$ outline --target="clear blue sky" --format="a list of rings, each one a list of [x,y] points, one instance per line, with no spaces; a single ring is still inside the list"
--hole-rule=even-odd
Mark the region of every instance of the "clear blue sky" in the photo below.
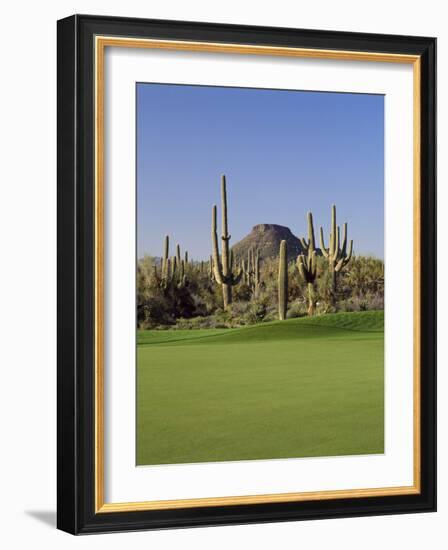
[[[356,253],[383,257],[384,179],[384,96],[377,95],[250,89],[139,83],[137,87],[137,252],[139,257],[146,253],[161,256],[163,236],[168,233],[174,246],[177,241],[195,260],[207,259],[210,253],[210,232],[211,208],[214,203],[220,205],[220,174],[227,174],[230,233],[233,245],[259,223],[272,223],[288,226],[294,234],[300,236],[306,232],[306,211],[313,211],[316,231],[321,224],[328,234],[331,204],[337,204],[338,223],[348,222],[349,238],[353,238]]]

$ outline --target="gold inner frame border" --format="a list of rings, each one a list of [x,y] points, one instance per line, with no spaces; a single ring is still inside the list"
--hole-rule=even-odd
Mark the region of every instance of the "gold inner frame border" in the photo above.
[[[421,154],[420,132],[421,120],[421,65],[420,56],[399,54],[316,49],[204,42],[96,36],[94,45],[95,67],[95,241],[95,354],[94,362],[95,377],[95,458],[94,462],[95,492],[95,513],[103,513],[251,504],[307,501],[417,494],[421,493],[421,436],[420,413],[421,399],[420,376],[420,340],[421,222],[420,178]],[[108,503],[104,502],[104,56],[106,47],[138,48],[216,53],[227,53],[337,60],[399,63],[413,64],[413,233],[414,246],[413,285],[414,317],[413,330],[414,339],[413,360],[413,452],[414,466],[413,471],[414,483],[410,486],[269,494],[132,502]]]

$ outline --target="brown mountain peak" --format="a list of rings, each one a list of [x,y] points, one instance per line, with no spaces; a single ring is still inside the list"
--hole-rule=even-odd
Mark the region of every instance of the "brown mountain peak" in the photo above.
[[[299,240],[291,231],[288,227],[275,224],[268,224],[264,223],[255,225],[252,229],[251,232],[233,246],[233,250],[234,254],[237,259],[246,258],[247,254],[250,249],[259,250],[260,258],[264,259],[278,256],[280,243],[283,239],[287,242],[288,256],[290,259],[295,257],[303,251]]]

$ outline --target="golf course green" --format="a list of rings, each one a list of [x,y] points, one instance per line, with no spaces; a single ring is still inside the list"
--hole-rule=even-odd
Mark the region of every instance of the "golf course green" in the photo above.
[[[383,311],[351,312],[259,324],[235,329],[173,330],[153,330],[137,331],[137,465],[303,457],[384,453],[384,322]]]

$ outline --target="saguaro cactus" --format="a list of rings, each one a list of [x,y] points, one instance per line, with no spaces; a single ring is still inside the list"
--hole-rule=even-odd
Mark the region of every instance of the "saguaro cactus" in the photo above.
[[[242,272],[241,268],[235,275],[232,270],[233,257],[230,252],[229,243],[231,236],[228,232],[227,199],[226,184],[226,179],[223,174],[221,181],[221,201],[222,223],[222,253],[220,259],[217,231],[217,207],[213,204],[212,213],[212,221],[211,232],[213,259],[213,272],[216,283],[222,286],[223,300],[223,306],[226,310],[231,302],[232,304],[232,286],[237,285],[242,276]]]
[[[154,265],[154,277],[158,282],[159,286],[165,291],[173,287],[181,288],[187,285],[188,281],[185,275],[185,263],[183,259],[180,259],[180,248],[179,243],[176,247],[176,255],[169,258],[169,236],[166,234],[164,241],[164,249],[161,267],[161,275],[159,279],[157,269]]]
[[[325,247],[323,231],[323,227],[320,227],[320,244],[322,251],[322,253],[327,259],[332,279],[332,295],[333,305],[336,305],[337,281],[337,274],[348,264],[351,259],[353,250],[353,240],[350,241],[348,253],[347,250],[347,223],[344,223],[343,228],[343,232],[342,245],[340,241],[340,229],[336,221],[336,206],[332,205],[332,213],[329,248]]]
[[[244,281],[249,287],[253,297],[257,296],[261,286],[260,261],[259,250],[257,249],[255,253],[252,248],[248,250],[247,260],[247,264],[242,258],[241,263],[241,268],[243,272],[244,276]]]
[[[279,258],[278,279],[278,309],[279,319],[283,321],[286,317],[288,304],[288,275],[287,252],[287,242],[283,239],[280,244]]]
[[[307,284],[308,302],[308,315],[314,315],[315,311],[315,301],[314,284],[317,273],[317,268],[314,231],[312,212],[308,212],[308,241],[304,238],[300,239],[303,249],[303,251],[297,258],[297,267],[301,275]],[[306,256],[302,253],[306,252]]]

